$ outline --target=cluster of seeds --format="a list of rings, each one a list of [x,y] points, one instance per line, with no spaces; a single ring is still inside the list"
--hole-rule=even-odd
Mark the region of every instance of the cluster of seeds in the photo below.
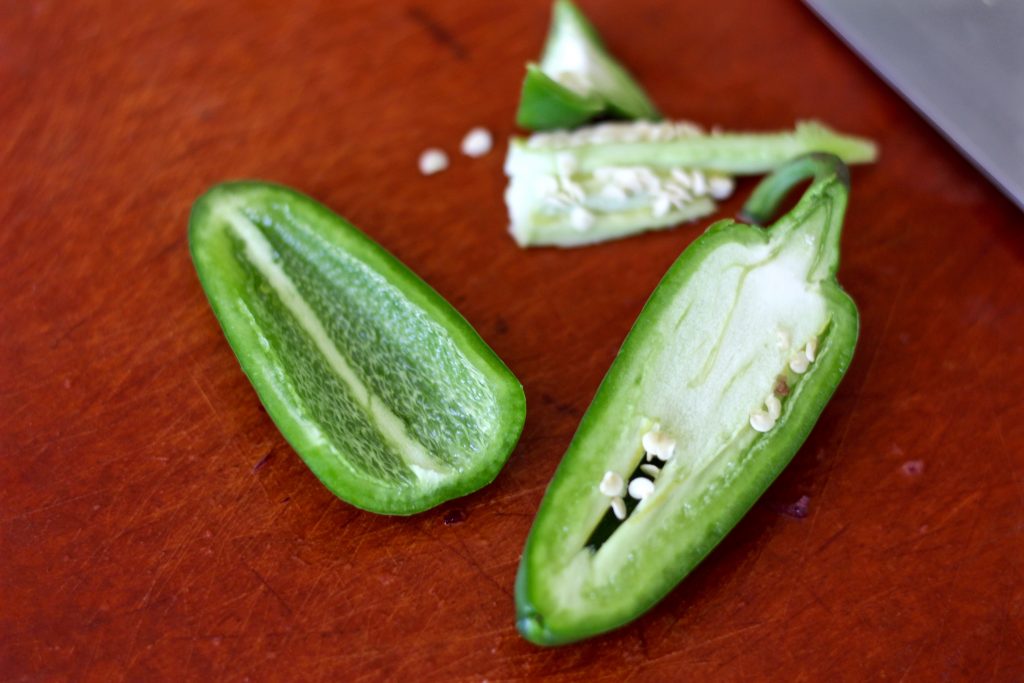
[[[718,200],[728,197],[734,189],[733,179],[723,175],[707,175],[698,169],[673,168],[661,174],[646,166],[601,167],[594,170],[591,176],[600,188],[591,200],[609,200],[615,202],[625,202],[633,198],[648,199],[650,203],[652,215],[657,218],[665,216],[674,208],[680,210],[697,199],[708,197]],[[570,225],[577,230],[584,231],[592,227],[595,221],[594,213],[587,206],[588,196],[582,184],[573,179],[578,167],[576,157],[568,152],[561,152],[555,157],[556,175],[538,178],[538,189],[543,201],[551,208],[568,213]]]
[[[461,142],[460,148],[463,154],[469,157],[476,158],[484,156],[491,151],[493,144],[493,139],[489,130],[480,126],[473,128],[466,134]],[[447,169],[449,165],[449,159],[447,154],[443,149],[432,147],[423,151],[418,158],[418,167],[421,174],[425,176],[433,175]]]
[[[635,500],[640,501],[652,494],[655,489],[655,481],[662,469],[651,461],[656,458],[666,463],[675,453],[676,441],[656,428],[645,433],[641,440],[645,453],[645,463],[641,464],[639,469],[645,476],[635,476],[627,485],[621,475],[613,471],[607,471],[600,482],[599,491],[608,498],[611,509],[617,520],[625,520],[627,513],[624,497],[625,493]]]
[[[556,176],[542,176],[538,182],[543,201],[555,209],[568,212],[570,224],[577,230],[584,231],[592,227],[595,221],[595,215],[584,206],[586,194],[581,185],[572,179],[577,169],[576,157],[569,153],[559,153],[556,157]]]
[[[703,135],[705,131],[698,125],[688,121],[675,121],[654,122],[641,120],[633,122],[608,122],[579,128],[575,130],[559,130],[535,133],[526,141],[529,148],[559,147],[575,147],[592,144],[647,142],[660,142]]]
[[[792,371],[798,374],[803,374],[816,357],[817,347],[817,338],[811,338],[802,350],[797,351],[790,357],[789,366]]]
[[[775,425],[781,414],[781,403],[780,396],[786,396],[790,391],[784,377],[780,377],[776,382],[772,392],[765,400],[761,409],[756,410],[750,414],[749,423],[754,430],[762,433],[770,431]],[[804,374],[816,357],[817,347],[817,337],[812,337],[802,349],[798,349],[790,356],[789,367],[795,374]],[[786,331],[778,330],[778,344],[780,349],[788,349],[790,345],[790,336]]]

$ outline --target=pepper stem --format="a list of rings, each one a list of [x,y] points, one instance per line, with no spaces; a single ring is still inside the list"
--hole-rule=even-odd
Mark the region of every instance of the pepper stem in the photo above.
[[[848,167],[835,155],[829,153],[815,152],[798,157],[779,167],[761,181],[750,197],[739,215],[740,220],[757,225],[764,225],[775,215],[782,201],[794,186],[813,176],[812,188],[835,178],[848,190],[850,184]]]

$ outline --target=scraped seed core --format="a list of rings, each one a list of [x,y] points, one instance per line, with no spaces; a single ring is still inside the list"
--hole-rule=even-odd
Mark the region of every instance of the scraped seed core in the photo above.
[[[550,147],[554,157],[554,168],[549,175],[533,176],[530,181],[540,200],[543,213],[563,214],[572,228],[582,231],[589,229],[600,216],[645,211],[661,225],[684,218],[688,207],[705,205],[727,197],[734,191],[734,182],[731,177],[715,172],[708,173],[696,168],[667,168],[648,166],[609,166],[590,169],[581,168],[581,162],[571,150],[581,145],[669,140],[703,134],[701,130],[688,123],[658,123],[639,121],[631,123],[610,123],[584,127],[572,132],[556,131],[531,135],[526,147]]]
[[[711,181],[721,181],[716,185],[721,188],[723,181],[731,186],[732,180],[724,176],[717,176],[708,180],[700,170],[693,170],[688,173],[683,169],[672,169],[669,175],[647,167],[601,167],[588,174],[577,176],[578,182],[572,179],[576,173],[574,157],[560,154],[556,159],[556,174],[552,176],[538,176],[533,182],[543,204],[556,210],[566,211],[580,205],[592,210],[599,207],[601,213],[612,214],[625,211],[636,211],[638,202],[647,205],[653,218],[663,218],[675,210],[682,211],[697,202],[711,197]]]

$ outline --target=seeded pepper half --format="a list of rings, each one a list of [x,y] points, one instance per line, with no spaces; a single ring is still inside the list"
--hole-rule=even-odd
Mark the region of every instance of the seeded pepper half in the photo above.
[[[698,564],[756,501],[801,446],[851,362],[858,333],[858,311],[836,280],[841,227],[849,188],[848,169],[836,156],[813,153],[785,164],[761,182],[746,206],[745,215],[759,224],[771,215],[790,188],[812,175],[814,181],[793,210],[766,230],[725,219],[713,225],[676,260],[649,299],[598,390],[548,488],[528,538],[516,579],[517,626],[524,637],[541,645],[568,643],[622,626],[652,607]]]

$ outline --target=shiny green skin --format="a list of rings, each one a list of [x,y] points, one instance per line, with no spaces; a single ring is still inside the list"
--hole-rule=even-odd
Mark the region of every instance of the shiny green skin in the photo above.
[[[494,479],[517,442],[525,417],[525,397],[520,383],[466,321],[441,296],[372,239],[322,205],[288,188],[259,181],[219,184],[196,201],[190,218],[189,241],[193,262],[210,303],[239,362],[282,435],[330,491],[353,505],[376,513],[405,515],[419,512],[482,487]],[[258,231],[272,248],[274,264],[286,273],[323,326],[331,342],[372,396],[368,404],[340,374],[299,315],[259,267],[235,225]],[[385,409],[396,415],[406,432],[427,451],[442,475],[424,481],[409,465],[379,416]]]
[[[569,0],[555,0],[552,10],[552,22],[540,65],[528,64],[516,117],[518,125],[529,130],[540,130],[575,127],[599,116],[635,119],[660,119],[660,113],[639,84],[608,51],[596,30],[579,9]],[[545,73],[552,55],[562,40],[583,40],[596,60],[595,68],[603,74],[604,83],[595,85],[587,94],[581,94],[556,82]]]
[[[517,575],[515,597],[518,629],[525,638],[541,646],[569,643],[617,628],[635,619],[659,601],[703,559],[755,503],[804,442],[851,362],[859,330],[857,307],[835,280],[839,251],[839,238],[848,190],[848,171],[836,156],[814,153],[785,165],[761,182],[745,209],[758,223],[768,217],[793,185],[813,174],[816,179],[796,207],[767,230],[726,220],[718,222],[681,254],[652,294],[598,390],[548,488],[528,538]],[[719,249],[756,247],[767,243],[773,230],[789,230],[790,235],[818,223],[809,233],[820,239],[819,253],[807,277],[818,284],[828,317],[816,360],[807,372],[795,379],[776,426],[763,435],[737,424],[744,438],[726,442],[708,467],[712,475],[697,471],[681,484],[671,478],[662,499],[670,501],[628,528],[637,511],[601,547],[606,550],[614,541],[616,576],[601,575],[595,554],[577,542],[589,534],[597,517],[585,511],[608,507],[596,486],[603,471],[613,468],[617,441],[637,396],[652,396],[651,401],[669,403],[679,388],[662,374],[644,375],[644,364],[665,321],[681,317],[671,305],[685,288],[711,286],[693,276]],[[685,515],[662,513],[682,499],[693,505]],[[715,330],[677,328],[678,335],[714,336]],[[673,460],[688,457],[683,446]],[[586,569],[576,570],[582,553]]]

